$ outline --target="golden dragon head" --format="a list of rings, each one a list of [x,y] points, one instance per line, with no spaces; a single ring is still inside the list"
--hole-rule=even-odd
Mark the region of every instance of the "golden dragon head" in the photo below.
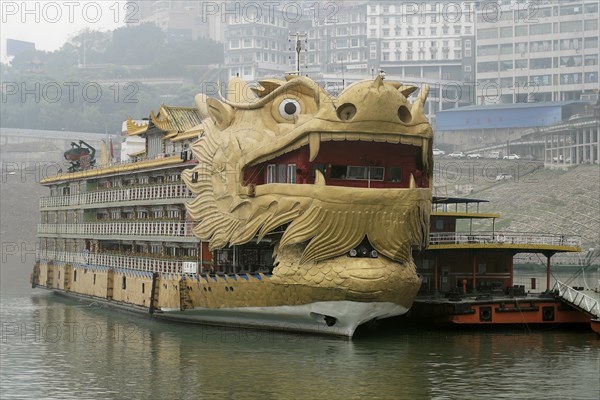
[[[300,264],[318,262],[345,254],[366,240],[378,253],[396,262],[411,262],[411,247],[425,245],[428,237],[432,170],[432,130],[423,108],[429,87],[425,85],[412,103],[407,98],[418,88],[378,78],[353,84],[336,97],[329,95],[311,79],[304,77],[289,77],[285,80],[263,80],[258,88],[251,88],[237,77],[230,82],[227,99],[218,100],[201,94],[196,97],[196,104],[204,118],[204,134],[191,146],[199,165],[183,173],[184,181],[197,196],[188,206],[189,213],[198,223],[194,234],[209,242],[212,249],[245,243],[277,230],[282,232],[278,245],[279,253],[287,247],[301,247]]]

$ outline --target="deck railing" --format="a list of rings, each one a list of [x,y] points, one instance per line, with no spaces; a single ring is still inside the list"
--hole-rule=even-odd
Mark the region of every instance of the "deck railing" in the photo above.
[[[75,263],[86,265],[104,266],[114,268],[125,268],[139,271],[169,273],[181,273],[183,270],[183,265],[184,261],[179,259],[172,259],[174,260],[132,256],[128,256],[108,254],[84,253],[61,252],[40,250],[38,253],[38,259],[42,260]]]
[[[561,235],[534,233],[496,232],[475,232],[469,233],[447,232],[430,233],[430,244],[434,245],[453,244],[504,244],[527,245],[544,245],[577,247],[581,245],[581,237],[576,235]]]
[[[176,198],[190,198],[194,196],[192,192],[187,188],[185,184],[178,183],[176,184],[170,184],[147,186],[126,187],[110,190],[100,190],[91,192],[62,196],[56,196],[44,197],[39,200],[40,208],[51,207],[56,207],[73,206],[90,204],[145,200]]]
[[[151,222],[147,221],[133,222],[118,222],[113,221],[102,223],[68,224],[38,224],[38,234],[87,235],[91,236],[96,235],[121,235],[144,236],[167,236],[182,237],[193,236],[193,228],[195,224],[191,222]]]

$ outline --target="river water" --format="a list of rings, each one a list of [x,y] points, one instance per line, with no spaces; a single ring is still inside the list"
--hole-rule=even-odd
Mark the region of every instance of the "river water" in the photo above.
[[[429,328],[384,324],[360,330],[352,340],[293,334],[167,323],[128,313],[113,311],[36,289],[17,294],[3,293],[1,299],[0,399],[121,399],[125,398],[198,399],[383,399],[548,398],[598,399],[600,395],[600,339],[590,330],[561,330],[554,327],[532,330],[527,325],[505,330],[442,331]]]

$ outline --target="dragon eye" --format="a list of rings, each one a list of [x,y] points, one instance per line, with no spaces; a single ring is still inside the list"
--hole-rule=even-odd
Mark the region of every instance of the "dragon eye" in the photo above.
[[[284,99],[279,106],[279,112],[282,117],[287,120],[293,120],[296,116],[300,114],[301,110],[301,106],[300,106],[299,102],[293,99]]]

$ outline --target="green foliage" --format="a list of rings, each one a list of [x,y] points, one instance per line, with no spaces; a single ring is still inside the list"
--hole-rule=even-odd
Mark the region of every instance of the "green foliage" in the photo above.
[[[0,74],[4,85],[17,85],[20,91],[16,94],[5,96],[2,100],[0,123],[2,127],[113,133],[121,129],[121,123],[130,116],[137,119],[148,117],[151,110],[157,111],[161,103],[184,106],[193,106],[194,97],[198,90],[197,84],[147,86],[139,82],[149,78],[174,78],[192,81],[207,69],[206,65],[222,63],[224,58],[222,45],[210,39],[200,38],[196,40],[184,39],[168,40],[167,35],[154,24],[148,23],[137,26],[126,26],[111,32],[100,32],[87,29],[80,32],[56,51],[48,52],[32,50],[17,55],[10,65],[1,64]],[[97,99],[86,99],[83,89],[89,83],[102,86],[102,95]],[[21,89],[33,90],[39,94],[23,95]],[[53,90],[57,85],[63,92],[57,97]],[[71,96],[68,85],[75,85]],[[94,98],[94,91],[91,87],[90,92]]]

